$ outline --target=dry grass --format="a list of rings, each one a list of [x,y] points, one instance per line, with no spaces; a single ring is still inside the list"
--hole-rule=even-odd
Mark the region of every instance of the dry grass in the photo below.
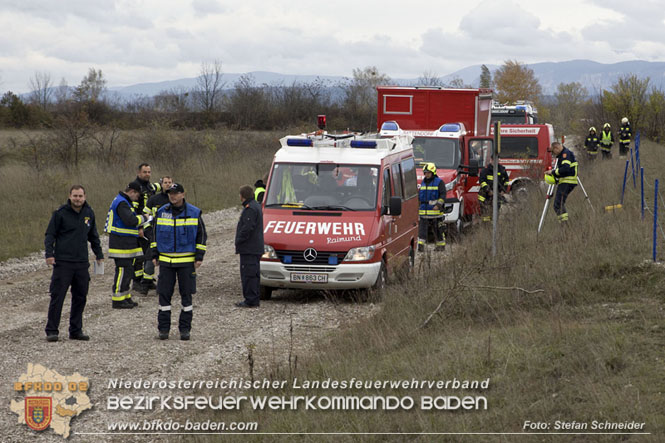
[[[279,146],[278,139],[283,133],[269,132],[204,131],[171,131],[159,129],[155,131],[130,131],[123,133],[119,142],[129,154],[123,162],[106,165],[96,156],[93,144],[86,145],[82,162],[78,170],[59,163],[45,153],[44,166],[38,170],[22,159],[24,152],[20,150],[9,152],[13,139],[19,147],[27,145],[29,139],[48,137],[48,132],[0,131],[0,153],[7,153],[0,161],[0,188],[5,190],[5,210],[0,222],[0,261],[43,249],[43,235],[52,212],[66,201],[70,185],[81,182],[86,188],[88,201],[95,211],[98,221],[98,230],[102,230],[109,204],[119,190],[136,177],[136,165],[145,161],[153,166],[153,182],[163,175],[171,175],[186,188],[188,201],[207,211],[238,205],[237,189],[244,184],[252,184],[269,170],[273,155]]]
[[[532,194],[523,207],[502,214],[498,257],[491,258],[491,232],[479,227],[444,260],[424,264],[426,276],[390,286],[380,314],[320,343],[312,355],[298,355],[298,379],[424,380],[491,379],[489,391],[424,390],[297,391],[275,392],[281,395],[487,395],[488,411],[453,412],[411,411],[250,411],[225,415],[225,419],[258,420],[261,432],[522,432],[525,421],[575,421],[646,422],[644,431],[654,433],[639,440],[660,442],[665,434],[664,365],[665,326],[663,322],[665,275],[662,266],[651,263],[651,216],[641,222],[638,194],[627,192],[624,211],[606,214],[601,207],[619,202],[625,162],[616,158],[610,162],[581,165],[581,177],[595,207],[592,213],[578,186],[567,202],[571,220],[568,227],[559,226],[551,208],[541,236],[535,235],[543,204],[542,195]],[[653,193],[653,179],[665,166],[661,145],[643,143],[643,160]],[[316,436],[302,437],[308,441],[406,440],[430,441],[432,436]],[[271,364],[271,373],[288,379],[286,361],[273,362],[269,356],[253,355],[256,365]],[[544,441],[583,441],[584,437],[560,436],[538,436]],[[512,441],[515,436],[482,436],[483,441]],[[286,441],[293,437],[274,435],[256,440]],[[442,307],[425,328],[422,324],[444,299]],[[597,436],[593,441],[617,441],[617,436]],[[517,287],[536,292],[496,289],[491,287]],[[459,441],[459,436],[439,437],[437,441]],[[254,391],[249,394],[266,395],[265,391]],[[196,418],[212,418],[203,412]]]

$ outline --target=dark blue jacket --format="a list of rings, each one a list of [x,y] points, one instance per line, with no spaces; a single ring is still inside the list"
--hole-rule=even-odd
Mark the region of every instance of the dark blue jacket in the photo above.
[[[96,225],[95,214],[86,201],[78,214],[72,207],[69,199],[67,203],[54,211],[45,234],[45,258],[55,257],[56,263],[60,261],[73,262],[88,262],[88,247],[86,243],[90,242],[93,251],[97,259],[104,258]]]
[[[263,224],[262,213],[261,208],[258,202],[252,198],[243,202],[243,210],[237,225],[236,235],[235,240],[236,254],[240,254],[263,255],[264,251]]]

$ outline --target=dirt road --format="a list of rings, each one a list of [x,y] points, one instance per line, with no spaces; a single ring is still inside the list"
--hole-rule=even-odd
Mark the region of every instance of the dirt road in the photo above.
[[[0,324],[1,357],[0,364],[0,397],[4,406],[0,409],[0,441],[25,441],[35,436],[33,431],[17,423],[17,415],[9,410],[10,399],[21,400],[24,395],[13,392],[13,384],[31,363],[40,364],[67,376],[77,372],[90,379],[91,386],[88,394],[95,407],[72,419],[71,441],[152,441],[155,437],[76,435],[82,432],[103,432],[110,421],[137,420],[137,413],[113,412],[106,411],[106,399],[111,393],[107,380],[120,377],[132,380],[249,378],[247,359],[248,347],[254,347],[255,372],[261,375],[276,367],[286,368],[289,349],[301,356],[311,350],[315,339],[376,312],[377,305],[340,301],[332,303],[316,292],[276,292],[274,300],[262,303],[260,310],[234,308],[234,302],[241,300],[238,260],[233,248],[233,240],[239,212],[234,208],[203,215],[209,232],[207,254],[198,274],[198,292],[194,297],[194,312],[191,341],[179,341],[177,331],[179,296],[174,294],[171,338],[164,342],[157,338],[157,298],[153,290],[148,296],[134,297],[141,304],[133,310],[111,310],[111,285],[114,269],[112,260],[106,260],[106,275],[93,276],[84,315],[84,330],[92,337],[89,342],[71,341],[67,337],[70,296],[66,299],[60,329],[60,342],[46,343],[44,330],[49,300],[50,269],[46,266],[42,254],[34,254],[26,258],[0,263],[0,297],[4,320]],[[49,430],[39,434],[38,441],[62,441],[62,437]],[[155,418],[155,411],[140,414],[140,420]],[[293,321],[293,340],[288,332]]]

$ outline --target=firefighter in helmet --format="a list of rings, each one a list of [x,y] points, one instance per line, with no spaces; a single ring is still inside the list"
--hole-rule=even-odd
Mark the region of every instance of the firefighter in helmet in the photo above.
[[[600,148],[603,159],[609,159],[613,156],[611,150],[613,146],[614,141],[612,132],[611,127],[609,123],[605,123],[601,132],[600,137]]]
[[[494,155],[486,167],[481,170],[479,177],[480,189],[478,195],[478,200],[480,204],[481,214],[481,220],[484,222],[489,222],[492,220],[493,204],[493,177],[494,173],[493,169]],[[497,174],[499,198],[497,202],[500,209],[502,198],[501,194],[506,192],[509,180],[507,172],[504,166],[498,163],[498,167]]]
[[[436,175],[436,167],[434,163],[426,163],[423,167],[424,176],[419,192],[419,218],[418,251],[424,251],[427,241],[429,228],[432,227],[436,243],[435,250],[444,250],[446,244],[444,230],[444,215],[443,210],[446,192],[446,187],[444,181]]]
[[[588,158],[591,160],[595,160],[597,156],[598,152],[599,142],[595,127],[590,127],[589,132],[586,138],[585,143],[585,148],[587,152]]]
[[[627,117],[623,117],[621,121],[621,126],[619,130],[619,153],[620,157],[626,157],[629,147],[632,135],[631,126]]]
[[[547,184],[553,185],[557,185],[554,201],[554,209],[558,217],[559,222],[568,222],[568,214],[565,205],[568,196],[574,189],[577,185],[578,164],[573,153],[558,142],[554,142],[548,150],[557,158],[557,169],[548,169],[545,173],[545,180]]]

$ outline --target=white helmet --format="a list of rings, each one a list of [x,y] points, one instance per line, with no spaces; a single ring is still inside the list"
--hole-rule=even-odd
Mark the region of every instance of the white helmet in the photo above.
[[[627,117],[623,117],[621,121],[622,124],[626,124],[630,122],[629,121]]]

